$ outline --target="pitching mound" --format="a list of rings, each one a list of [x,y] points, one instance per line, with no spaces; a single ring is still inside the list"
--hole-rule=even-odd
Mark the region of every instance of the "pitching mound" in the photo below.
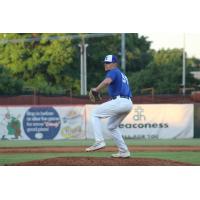
[[[56,158],[40,160],[36,160],[28,162],[18,163],[14,165],[17,166],[191,166],[191,164],[187,163],[179,162],[168,160],[155,159],[147,158],[106,158],[86,157],[66,157],[68,158],[63,157],[60,157]]]

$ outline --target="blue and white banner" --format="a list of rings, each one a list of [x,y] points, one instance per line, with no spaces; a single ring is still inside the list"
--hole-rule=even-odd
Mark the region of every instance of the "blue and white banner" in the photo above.
[[[58,139],[67,139],[71,138],[75,139],[76,138],[80,139],[85,138],[85,110],[84,106],[64,106],[62,107],[40,106],[38,107],[0,107],[0,131],[1,129],[0,135],[0,139],[4,140],[8,139],[9,140],[17,139],[15,140],[35,140]]]

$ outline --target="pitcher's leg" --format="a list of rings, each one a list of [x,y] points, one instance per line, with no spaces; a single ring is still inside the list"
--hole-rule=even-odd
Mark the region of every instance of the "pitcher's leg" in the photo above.
[[[126,145],[121,133],[120,132],[118,128],[118,127],[121,122],[126,117],[127,113],[119,115],[116,115],[114,116],[109,119],[108,124],[108,128],[111,133],[116,144],[117,145],[120,152],[127,152],[128,150],[128,149],[127,145]]]
[[[96,116],[93,114],[92,113],[91,120],[92,120],[93,132],[95,140],[95,143],[91,146],[87,148],[86,149],[87,152],[94,151],[104,148],[106,145],[104,141],[104,139],[102,134],[101,125],[100,118]]]
[[[101,118],[100,118],[96,116],[94,115],[96,114],[92,114],[91,119],[93,130],[94,137],[96,142],[101,141],[103,141],[104,140],[102,132],[101,123]]]
[[[102,107],[103,108],[106,106],[99,106],[94,110],[93,111],[91,115],[91,119],[93,131],[94,136],[95,140],[95,143],[91,146],[87,148],[86,147],[86,151],[93,151],[98,150],[104,147],[105,147],[106,143],[105,145],[104,138],[102,133],[101,122],[101,118],[106,116],[105,115],[107,113],[103,113],[104,114],[102,117]]]
[[[91,119],[93,130],[94,136],[96,141],[100,141],[104,140],[102,132],[102,127],[101,120],[102,118],[106,118],[112,116],[114,114],[116,106],[117,105],[113,104],[115,103],[110,101],[102,104],[96,107],[93,111],[91,115]]]

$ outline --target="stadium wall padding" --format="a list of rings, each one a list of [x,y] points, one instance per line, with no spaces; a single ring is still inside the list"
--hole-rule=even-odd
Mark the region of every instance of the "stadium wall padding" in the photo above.
[[[93,130],[91,127],[91,112],[95,107],[97,105],[70,105],[68,106],[0,106],[0,140],[13,139],[23,140],[62,139],[80,139],[93,138]],[[200,104],[134,104],[132,111],[130,113],[119,126],[121,130],[122,134],[125,138],[144,139],[171,139],[200,137]],[[102,120],[102,132],[109,137],[111,136],[107,129],[106,120]]]
[[[194,138],[200,138],[200,104],[198,103],[199,104],[194,104]]]

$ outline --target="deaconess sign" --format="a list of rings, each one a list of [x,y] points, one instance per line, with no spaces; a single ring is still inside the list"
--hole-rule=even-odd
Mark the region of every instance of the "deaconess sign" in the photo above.
[[[146,114],[145,116],[144,108],[142,106],[138,106],[132,110],[134,110],[134,115],[132,116],[133,122],[134,123],[120,124],[120,128],[168,128],[169,126],[169,124],[167,123],[162,122],[162,123],[157,122],[151,123],[148,121]]]
[[[193,104],[155,104],[157,105],[151,104],[152,105],[147,105],[134,105],[131,112],[119,126],[124,137],[129,138],[150,138],[148,139],[157,138],[193,138]]]

